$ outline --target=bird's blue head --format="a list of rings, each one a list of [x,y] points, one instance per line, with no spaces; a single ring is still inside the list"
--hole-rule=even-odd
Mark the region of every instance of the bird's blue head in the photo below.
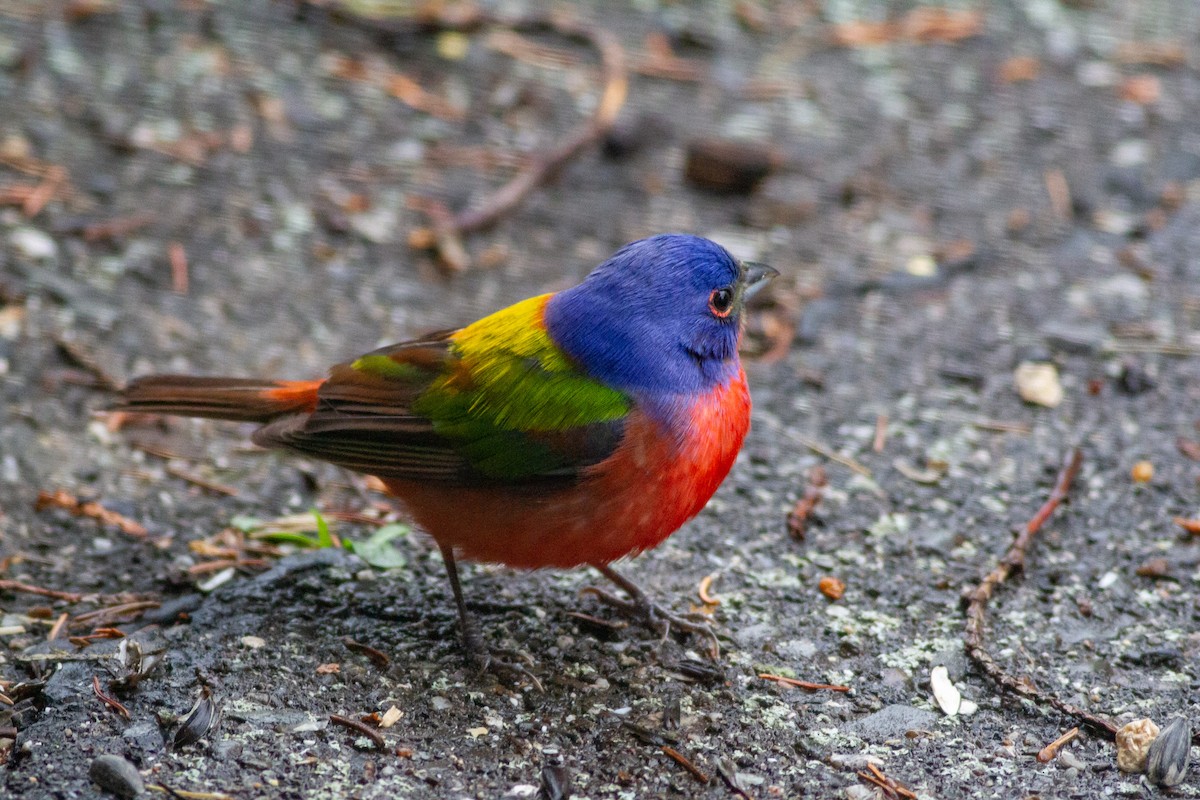
[[[546,306],[545,321],[553,341],[594,378],[640,398],[698,393],[726,383],[739,373],[737,349],[745,300],[752,291],[778,272],[764,265],[737,261],[721,246],[707,239],[684,234],[664,234],[633,242],[620,249],[577,286],[554,295]]]

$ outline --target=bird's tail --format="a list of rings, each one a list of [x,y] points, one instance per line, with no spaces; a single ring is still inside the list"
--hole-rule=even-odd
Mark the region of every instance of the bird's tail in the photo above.
[[[165,414],[239,421],[268,422],[287,415],[314,411],[317,404],[317,392],[323,381],[272,381],[255,379],[169,375],[153,375],[134,380],[125,388],[113,410],[143,413]]]

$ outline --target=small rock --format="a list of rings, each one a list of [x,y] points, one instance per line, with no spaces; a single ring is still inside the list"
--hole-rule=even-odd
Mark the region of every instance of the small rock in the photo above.
[[[818,210],[820,199],[820,186],[815,182],[801,176],[781,175],[768,177],[760,187],[746,213],[746,222],[754,228],[768,229],[778,226],[792,226],[801,224],[811,218]]]
[[[1047,346],[1055,350],[1076,355],[1093,355],[1105,345],[1106,333],[1102,326],[1080,325],[1051,319],[1041,327],[1042,336]]]
[[[768,144],[753,141],[712,138],[704,138],[691,141],[687,149],[685,171],[685,178],[695,186],[717,192],[733,194],[750,194],[773,171],[778,167],[781,160],[777,152]]]
[[[133,723],[122,732],[122,737],[128,748],[139,750],[148,753],[160,752],[163,747],[163,738],[161,730],[158,725],[151,721],[146,720]]]
[[[349,216],[348,223],[353,231],[366,240],[375,244],[387,244],[394,241],[398,221],[395,209],[382,205],[373,209]]]
[[[18,253],[32,260],[47,260],[53,258],[57,255],[57,245],[49,235],[40,230],[29,227],[21,227],[13,231],[9,237],[10,244]]]
[[[836,753],[829,756],[829,763],[837,769],[855,772],[867,769],[871,765],[882,767],[884,763],[882,759],[873,755],[862,753],[842,754]]]
[[[240,641],[242,645],[251,649],[258,649],[266,646],[266,641],[260,637],[252,635],[248,635],[241,637]]]
[[[1114,85],[1119,79],[1119,73],[1115,67],[1104,61],[1098,60],[1082,62],[1076,69],[1076,79],[1080,84],[1090,87],[1106,87]]]
[[[134,765],[120,756],[107,754],[96,757],[91,763],[89,773],[90,779],[104,790],[123,798],[133,798],[144,792],[144,784],[141,776]]]
[[[641,150],[670,140],[673,132],[670,124],[664,116],[651,112],[634,115],[619,115],[616,121],[606,134],[602,143],[602,151],[606,157],[616,159],[628,157]]]
[[[1146,761],[1146,771],[1148,779],[1153,783],[1164,786],[1175,786],[1180,784],[1187,775],[1190,760],[1191,740],[1191,727],[1186,717],[1178,716],[1171,720],[1149,746]]]
[[[1159,734],[1159,727],[1149,719],[1141,719],[1126,724],[1118,730],[1115,737],[1117,749],[1117,765],[1120,770],[1129,773],[1139,773],[1145,771],[1150,745]]]
[[[1139,166],[1150,162],[1152,154],[1149,143],[1142,139],[1127,139],[1118,143],[1110,153],[1110,163],[1118,167],[1126,167]]]
[[[1054,364],[1047,362],[1027,362],[1020,363],[1014,373],[1014,379],[1018,393],[1024,401],[1053,409],[1062,403],[1064,395],[1057,368]]]
[[[1117,386],[1119,390],[1126,394],[1135,396],[1154,389],[1156,385],[1155,381],[1139,363],[1127,360],[1122,364],[1120,373],[1117,378]]]
[[[1069,750],[1065,749],[1058,752],[1057,761],[1064,769],[1075,769],[1082,772],[1086,767],[1086,764]]]
[[[934,727],[939,717],[933,712],[902,704],[893,704],[869,715],[852,721],[842,726],[842,731],[856,735],[863,739],[874,742],[879,742],[903,737],[906,732],[912,730],[924,730]]]

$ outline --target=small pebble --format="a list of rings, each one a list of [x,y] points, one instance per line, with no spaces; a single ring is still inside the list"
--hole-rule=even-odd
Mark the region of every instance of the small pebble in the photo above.
[[[123,798],[133,798],[144,792],[144,784],[141,776],[134,765],[122,757],[110,754],[97,756],[91,763],[88,774],[91,780],[106,791]]]
[[[1054,364],[1046,362],[1027,362],[1019,364],[1014,374],[1014,379],[1018,393],[1025,402],[1052,408],[1061,404],[1064,394],[1057,368]]]
[[[1148,483],[1154,478],[1154,465],[1148,461],[1144,460],[1136,463],[1131,470],[1131,478],[1136,483]]]
[[[37,229],[28,227],[22,227],[15,230],[10,234],[9,239],[10,244],[18,253],[32,260],[47,260],[56,256],[58,249],[54,240],[47,234]]]
[[[1067,769],[1074,769],[1082,771],[1086,768],[1086,764],[1071,751],[1063,748],[1058,754],[1057,760],[1060,765]]]
[[[780,158],[769,144],[758,142],[729,139],[706,138],[694,140],[689,143],[686,156],[685,175],[688,181],[695,186],[716,192],[734,194],[750,194],[779,164]]]
[[[862,753],[854,753],[846,754],[834,753],[829,758],[829,763],[836,768],[843,770],[856,772],[867,769],[871,765],[882,767],[884,763],[882,759],[873,755]]]

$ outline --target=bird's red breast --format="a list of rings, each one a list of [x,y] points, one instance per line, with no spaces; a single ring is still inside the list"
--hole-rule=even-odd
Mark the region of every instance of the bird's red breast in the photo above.
[[[604,564],[658,545],[705,506],[732,466],[749,427],[750,399],[744,372],[739,368],[736,378],[688,403],[670,424],[656,420],[635,409],[629,417],[622,443],[610,457],[591,467],[577,483],[549,492],[535,488],[520,491],[497,487],[453,488],[422,482],[388,480],[386,485],[407,505],[418,523],[442,544],[450,544],[465,557],[521,568],[571,567],[583,564]]]

